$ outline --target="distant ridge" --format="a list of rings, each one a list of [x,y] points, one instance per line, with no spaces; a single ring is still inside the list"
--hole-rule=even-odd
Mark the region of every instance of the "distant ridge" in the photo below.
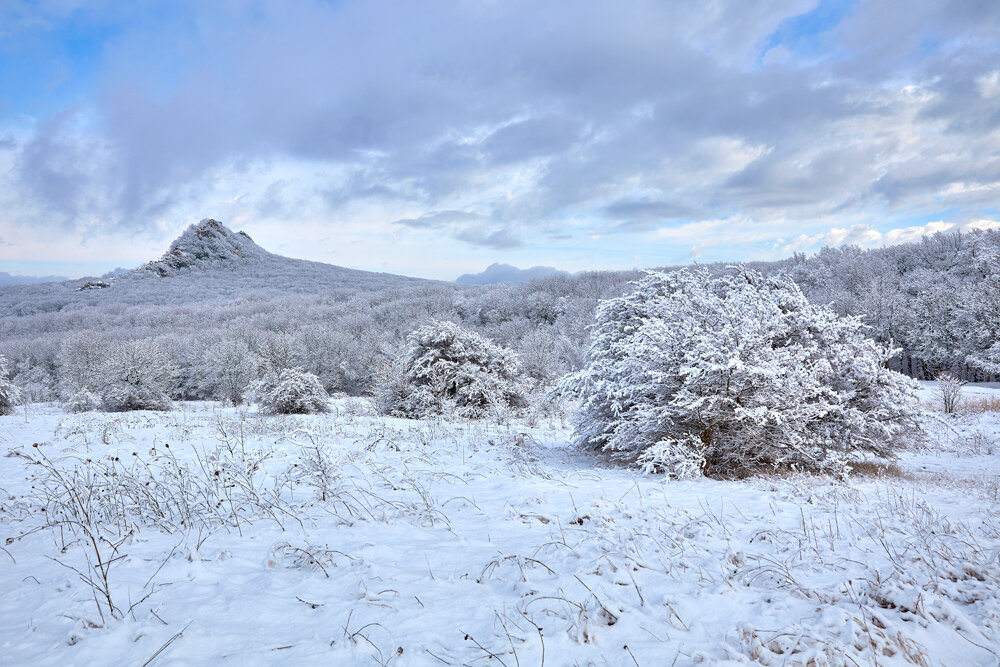
[[[66,281],[67,277],[53,276],[34,276],[12,275],[6,272],[0,272],[0,287],[16,285],[26,285]]]
[[[526,269],[520,269],[512,265],[503,263],[493,263],[482,272],[477,274],[463,274],[456,279],[456,283],[467,285],[518,284],[530,281],[534,279],[559,275],[570,275],[566,272],[548,266],[537,266]]]

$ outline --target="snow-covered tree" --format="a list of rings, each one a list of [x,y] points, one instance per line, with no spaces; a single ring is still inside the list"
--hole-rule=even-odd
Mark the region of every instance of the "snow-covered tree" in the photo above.
[[[114,412],[137,410],[168,410],[172,406],[169,394],[177,369],[173,361],[157,344],[144,341],[125,340],[111,345],[99,368],[97,381],[95,385],[104,410]]]
[[[263,371],[264,361],[250,350],[246,344],[237,340],[227,339],[216,343],[205,350],[202,360],[202,376],[216,398],[235,405],[241,405],[244,401],[245,395],[251,384],[259,378]]]
[[[260,405],[263,411],[272,414],[305,414],[324,413],[329,411],[328,395],[319,379],[314,375],[299,369],[286,369],[273,382],[266,382],[258,392]]]
[[[26,403],[35,403],[53,400],[55,396],[53,377],[45,366],[38,364],[29,356],[22,359],[15,365],[13,382],[20,389],[22,400]]]
[[[576,442],[675,476],[739,474],[763,467],[842,470],[846,456],[860,451],[889,456],[898,437],[909,423],[915,403],[915,382],[885,367],[894,351],[867,338],[862,324],[856,318],[838,317],[830,308],[810,304],[792,280],[784,276],[767,277],[741,267],[716,276],[705,270],[684,270],[668,273],[648,271],[629,294],[600,303],[587,366],[561,382],[559,391],[582,399],[576,427]]]
[[[540,326],[528,330],[518,338],[517,351],[523,372],[536,386],[550,386],[554,381],[574,368],[575,353],[574,346],[567,336],[552,326]]]
[[[418,417],[452,412],[463,418],[482,418],[506,409],[524,407],[526,389],[515,353],[449,321],[432,321],[407,336],[407,351],[402,363],[402,375],[394,391],[398,400],[389,400],[389,413],[403,416]]]
[[[940,372],[936,378],[936,384],[932,392],[933,396],[941,406],[944,413],[949,414],[954,414],[957,410],[962,402],[962,398],[963,388],[966,383],[948,372]]]
[[[15,407],[21,398],[21,393],[17,386],[10,381],[8,363],[5,356],[0,355],[0,415],[9,415],[13,413]]]
[[[78,331],[66,335],[61,342],[56,359],[58,369],[59,383],[62,395],[67,398],[72,396],[83,388],[95,388],[97,384],[107,350],[107,345],[96,331]]]
[[[63,405],[63,409],[71,413],[91,412],[100,409],[101,405],[101,398],[86,388],[81,388],[71,396]]]

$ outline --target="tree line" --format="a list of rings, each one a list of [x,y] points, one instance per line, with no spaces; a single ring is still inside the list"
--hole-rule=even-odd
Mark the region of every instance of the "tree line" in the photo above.
[[[174,399],[221,399],[239,403],[246,380],[297,368],[315,375],[327,391],[357,395],[370,392],[377,372],[399,358],[407,336],[432,320],[452,321],[518,354],[521,371],[532,390],[543,391],[563,375],[581,368],[587,357],[595,309],[600,301],[625,294],[638,272],[595,272],[538,279],[522,285],[475,287],[362,272],[274,257],[263,265],[223,265],[202,267],[163,278],[144,271],[124,275],[103,288],[83,289],[84,281],[0,288],[0,352],[9,360],[7,374],[27,401],[66,400],[127,349],[127,342],[151,349],[171,367],[169,396]],[[788,274],[812,303],[828,305],[838,314],[860,317],[868,337],[899,350],[887,361],[889,367],[922,380],[946,371],[969,381],[994,380],[1000,372],[1000,232],[990,230],[939,234],[908,244],[870,250],[855,247],[825,248],[815,256],[747,265],[763,275]],[[724,264],[703,267],[712,274],[722,274]]]

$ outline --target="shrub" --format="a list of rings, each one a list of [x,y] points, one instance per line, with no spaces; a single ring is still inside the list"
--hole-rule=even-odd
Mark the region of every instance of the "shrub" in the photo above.
[[[8,415],[13,414],[16,405],[21,399],[21,393],[17,386],[10,381],[8,363],[5,356],[0,355],[0,415]]]
[[[405,415],[403,408],[409,395],[416,389],[406,377],[406,359],[404,355],[397,355],[385,358],[376,363],[372,370],[369,391],[376,409],[379,413],[389,415]]]
[[[945,414],[951,414],[955,413],[962,402],[962,398],[963,388],[966,383],[958,378],[950,372],[945,371],[938,374],[935,379],[936,385],[932,393],[934,397],[941,406]]]
[[[450,413],[466,418],[480,418],[506,410],[526,405],[524,381],[520,378],[520,368],[515,354],[477,334],[448,321],[433,321],[407,336],[407,351],[400,366],[387,365],[376,375],[376,379],[385,381],[387,385],[374,387],[372,392],[383,411],[397,416],[418,417]]]
[[[77,413],[88,412],[98,410],[101,406],[101,399],[87,388],[85,387],[75,392],[63,405],[64,410],[71,413]]]
[[[844,471],[846,456],[860,451],[888,457],[903,429],[912,423],[917,384],[885,366],[894,352],[864,336],[864,327],[856,318],[840,318],[826,306],[810,305],[796,285],[786,276],[768,277],[742,268],[714,277],[707,270],[685,270],[669,273],[648,271],[627,295],[600,302],[587,366],[561,381],[558,392],[578,397],[582,402],[576,420],[575,441],[642,465],[645,470],[678,477],[704,475],[729,476],[767,467]]]
[[[282,372],[271,385],[262,387],[259,393],[260,404],[263,411],[272,414],[305,414],[324,413],[329,411],[329,397],[318,377],[300,369],[289,369]]]

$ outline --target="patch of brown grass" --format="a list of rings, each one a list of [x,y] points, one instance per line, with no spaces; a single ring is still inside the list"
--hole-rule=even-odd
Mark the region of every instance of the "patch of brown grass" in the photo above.
[[[894,463],[881,461],[856,461],[850,463],[851,471],[851,476],[874,477],[891,477],[901,479],[911,479],[912,475]]]
[[[990,396],[982,398],[965,399],[959,407],[959,412],[969,413],[1000,412],[1000,397],[994,396]]]

